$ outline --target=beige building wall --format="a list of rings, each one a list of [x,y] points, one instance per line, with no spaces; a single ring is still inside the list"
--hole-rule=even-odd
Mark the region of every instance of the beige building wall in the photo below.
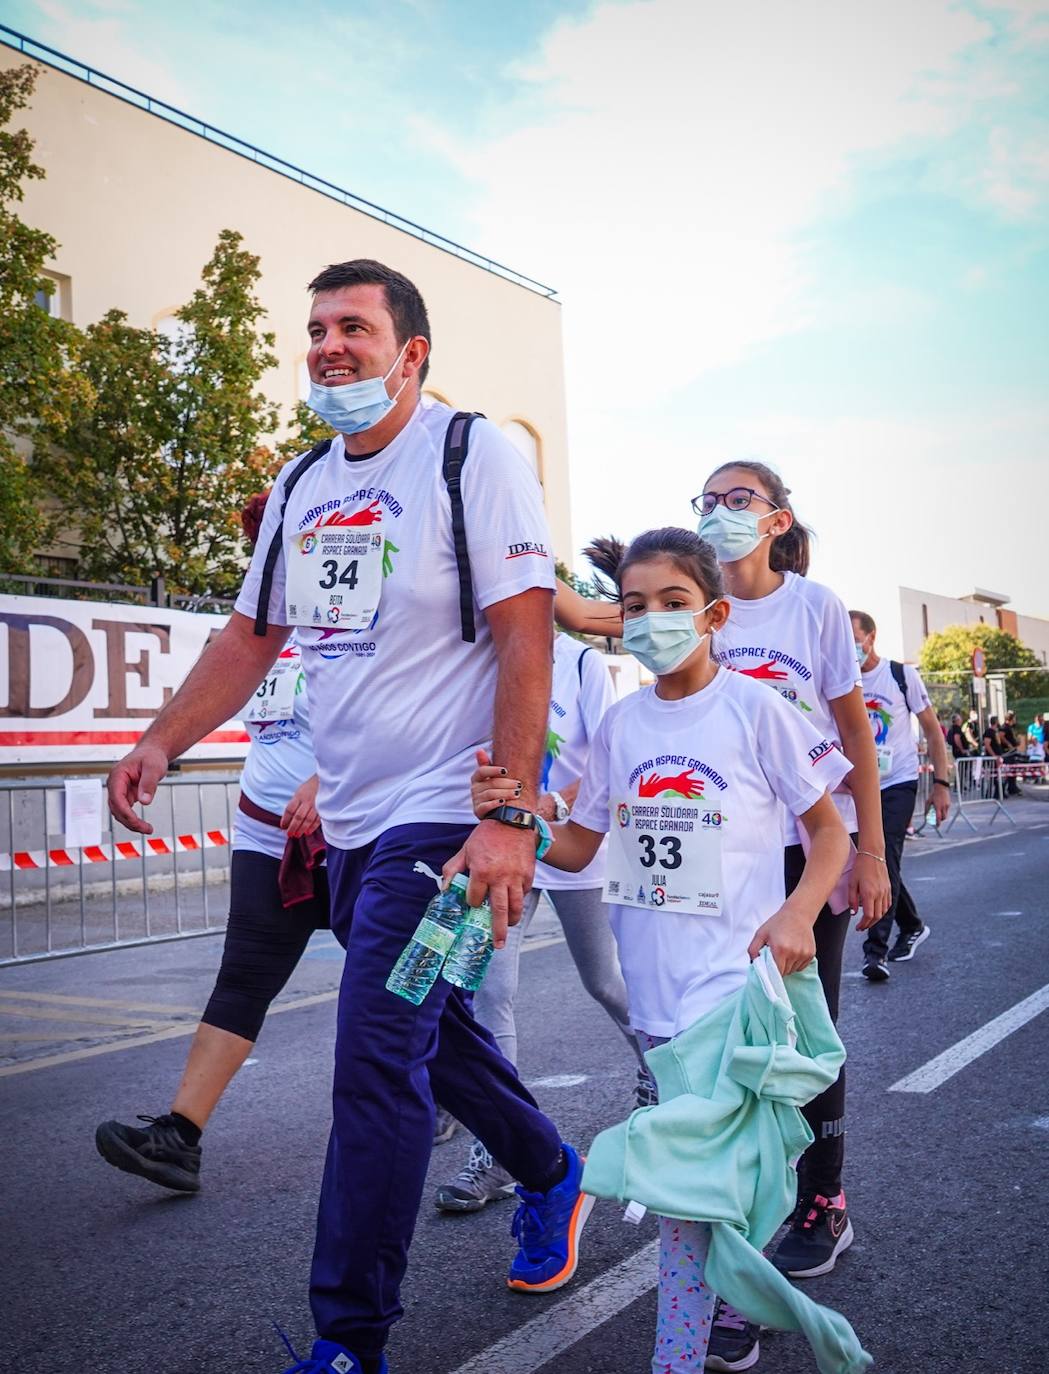
[[[60,245],[52,267],[59,281],[58,309],[81,327],[115,307],[125,311],[135,326],[160,326],[194,291],[221,229],[237,229],[261,262],[260,294],[280,363],[264,380],[265,390],[288,414],[301,393],[309,298],[305,285],[323,265],[356,257],[376,257],[406,274],[421,288],[432,320],[433,350],[427,389],[459,408],[482,411],[535,457],[544,487],[555,552],[569,562],[572,556],[560,306],[557,302],[423,242],[56,69],[35,62],[42,73],[30,106],[20,119],[35,141],[35,159],[46,171],[46,180],[29,182],[21,215],[56,236]],[[0,43],[0,67],[19,65],[28,59]]]
[[[1017,614],[1010,609],[968,599],[948,597],[911,588],[900,587],[900,602],[903,634],[904,656],[907,661],[917,661],[926,637],[954,625],[983,623],[1013,633],[1045,663],[1049,664],[1049,620]]]

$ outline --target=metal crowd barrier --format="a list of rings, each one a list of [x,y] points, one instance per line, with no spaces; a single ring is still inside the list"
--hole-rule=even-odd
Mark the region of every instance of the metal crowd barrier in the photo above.
[[[992,807],[987,821],[987,828],[991,826],[1000,812],[1016,828],[1016,822],[1005,807],[1003,785],[1005,776],[1004,767],[996,756],[982,756],[954,759],[954,791],[951,814],[943,828],[946,834],[960,817],[974,833],[978,832],[971,815],[978,807]]]
[[[162,781],[146,814],[155,831],[151,836],[133,834],[104,813],[102,843],[68,848],[62,828],[63,782],[0,781],[0,966],[111,948],[151,943],[209,933],[224,928],[228,905],[226,890],[233,817],[239,785],[239,772],[215,777],[171,777]]]

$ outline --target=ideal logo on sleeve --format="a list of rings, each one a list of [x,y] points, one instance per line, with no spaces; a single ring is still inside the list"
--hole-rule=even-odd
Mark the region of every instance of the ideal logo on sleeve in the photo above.
[[[813,767],[822,759],[835,751],[835,745],[827,740],[824,740],[808,752]]]
[[[545,545],[531,542],[510,543],[504,562],[524,556],[536,556],[547,559],[548,555]]]

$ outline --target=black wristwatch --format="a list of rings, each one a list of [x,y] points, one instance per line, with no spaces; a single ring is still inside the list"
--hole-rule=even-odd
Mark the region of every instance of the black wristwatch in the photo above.
[[[950,785],[949,781],[933,776],[933,784],[942,786],[950,790]]]
[[[494,820],[519,830],[537,831],[538,827],[538,819],[534,812],[524,808],[503,803],[492,811],[486,818]]]

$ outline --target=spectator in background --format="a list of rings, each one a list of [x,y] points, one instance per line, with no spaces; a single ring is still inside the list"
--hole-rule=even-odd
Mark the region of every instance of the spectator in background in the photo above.
[[[1021,741],[1017,732],[1018,728],[1014,711],[1008,711],[1001,729],[1001,733],[1009,751],[1022,755]]]
[[[978,715],[976,709],[971,709],[968,720],[963,727],[971,754],[978,754],[982,752],[981,743],[981,734]]]
[[[981,752],[987,756],[1002,757],[1006,752],[1006,747],[1001,732],[997,716],[990,716],[981,736]]]
[[[1033,723],[1027,729],[1027,758],[1036,761],[1044,761],[1046,756],[1045,748],[1046,740],[1046,725],[1043,713],[1038,713]]]
[[[1002,760],[1006,764],[1026,763],[1026,735],[1019,732],[1014,711],[1008,711],[1001,727],[1001,737],[1007,749]],[[1011,775],[1006,778],[1008,795],[1020,795],[1020,788],[1017,778]]]
[[[1015,731],[1011,729],[1008,734],[996,716],[991,716],[983,734],[983,753],[999,758],[1003,764],[1023,762],[1023,757],[1015,747],[1016,741]],[[1020,790],[1016,778],[1010,775],[1006,777],[1006,795],[1020,795]],[[1010,736],[1013,742],[1012,748],[1009,742]]]
[[[952,715],[950,723],[947,728],[947,741],[954,759],[966,757],[972,752],[965,734],[962,717],[958,711]]]

